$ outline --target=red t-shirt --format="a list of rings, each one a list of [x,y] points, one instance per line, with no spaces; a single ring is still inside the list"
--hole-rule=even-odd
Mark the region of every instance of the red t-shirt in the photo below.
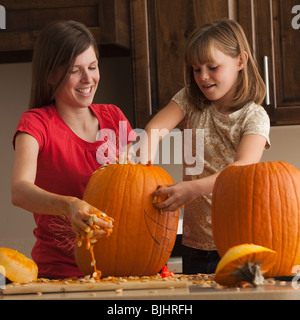
[[[27,111],[20,117],[14,137],[13,145],[17,132],[25,132],[33,136],[39,144],[39,151],[35,184],[44,190],[62,195],[77,197],[81,199],[90,176],[96,170],[104,163],[111,162],[108,158],[119,154],[118,149],[120,140],[123,145],[132,142],[136,137],[126,118],[119,108],[113,105],[91,105],[90,108],[97,117],[100,125],[101,133],[97,142],[93,143],[86,142],[77,136],[66,124],[60,116],[54,105]],[[83,275],[77,267],[74,255],[75,235],[72,231],[70,221],[61,216],[42,215],[34,213],[35,222],[37,226],[34,230],[34,234],[37,240],[32,251],[32,256],[39,269],[39,277],[48,277],[63,278]]]

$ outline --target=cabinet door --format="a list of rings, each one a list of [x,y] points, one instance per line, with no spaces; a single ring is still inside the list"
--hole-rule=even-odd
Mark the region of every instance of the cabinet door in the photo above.
[[[293,7],[297,5],[298,0],[238,0],[237,13],[237,19],[244,27],[252,45],[261,70],[262,75],[265,76],[265,61],[264,57],[268,57],[268,63],[269,71],[268,75],[270,86],[270,105],[264,105],[270,116],[273,125],[294,124],[300,124],[300,33],[300,29],[293,28],[292,21],[294,17],[292,13]]]
[[[40,30],[46,25],[52,21],[59,20],[75,20],[84,23],[93,33],[98,44],[102,46],[112,46],[119,47],[129,51],[130,47],[129,0],[53,0],[49,1],[35,0],[24,0],[20,1],[2,0],[1,3],[6,11],[6,29],[0,31],[0,63],[7,62],[11,62],[10,60],[22,61],[22,55],[26,53],[26,59],[32,52],[33,47]]]
[[[228,17],[230,5],[232,1],[222,0],[213,0],[211,1],[203,0],[131,0],[133,62],[136,115],[136,125],[141,128],[148,122],[151,116],[166,105],[176,92],[183,87],[183,68],[185,44],[191,32],[197,27],[209,22],[223,18]]]

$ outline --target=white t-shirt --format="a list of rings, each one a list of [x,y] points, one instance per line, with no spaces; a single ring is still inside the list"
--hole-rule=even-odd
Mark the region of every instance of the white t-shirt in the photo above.
[[[197,154],[195,143],[196,139],[196,129],[200,129],[204,130],[204,147],[203,172],[195,175],[186,174],[186,168],[192,167],[184,163],[183,168],[183,180],[189,181],[206,177],[220,171],[233,162],[239,144],[243,136],[249,134],[256,134],[264,136],[267,139],[266,148],[270,147],[269,133],[270,131],[270,120],[268,115],[263,107],[254,103],[249,103],[242,108],[230,114],[225,115],[219,112],[213,105],[201,111],[190,107],[185,92],[184,88],[171,99],[177,103],[184,113],[185,117],[185,129],[192,129],[193,133],[193,155]],[[183,244],[190,247],[202,250],[216,250],[213,238],[211,224],[211,195],[196,198],[192,203],[185,205],[183,223]],[[185,141],[184,146],[190,142]]]

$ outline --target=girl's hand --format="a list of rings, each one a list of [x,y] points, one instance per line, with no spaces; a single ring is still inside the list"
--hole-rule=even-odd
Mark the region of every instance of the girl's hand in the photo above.
[[[154,206],[158,209],[165,211],[177,211],[186,204],[189,203],[199,196],[198,190],[193,185],[193,181],[185,181],[172,185],[167,185],[163,188],[161,188],[153,193],[153,197],[168,196],[168,198],[164,201],[159,203],[155,203]]]
[[[74,232],[78,235],[85,235],[85,230],[88,225],[89,220],[92,216],[92,214],[95,210],[100,211],[94,207],[90,205],[86,202],[77,198],[73,198],[70,202],[70,207],[68,216],[70,217],[71,221],[71,225]],[[97,217],[93,222],[101,228],[94,231],[93,237],[98,238],[106,236],[108,232],[103,228],[112,229],[113,227],[113,218],[107,217],[111,220],[111,224]]]

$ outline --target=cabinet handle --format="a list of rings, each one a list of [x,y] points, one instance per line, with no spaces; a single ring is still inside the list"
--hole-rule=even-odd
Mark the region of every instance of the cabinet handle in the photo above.
[[[266,96],[265,101],[266,105],[270,105],[271,104],[270,99],[270,91],[269,74],[269,60],[268,56],[264,56],[264,74],[266,90]]]

